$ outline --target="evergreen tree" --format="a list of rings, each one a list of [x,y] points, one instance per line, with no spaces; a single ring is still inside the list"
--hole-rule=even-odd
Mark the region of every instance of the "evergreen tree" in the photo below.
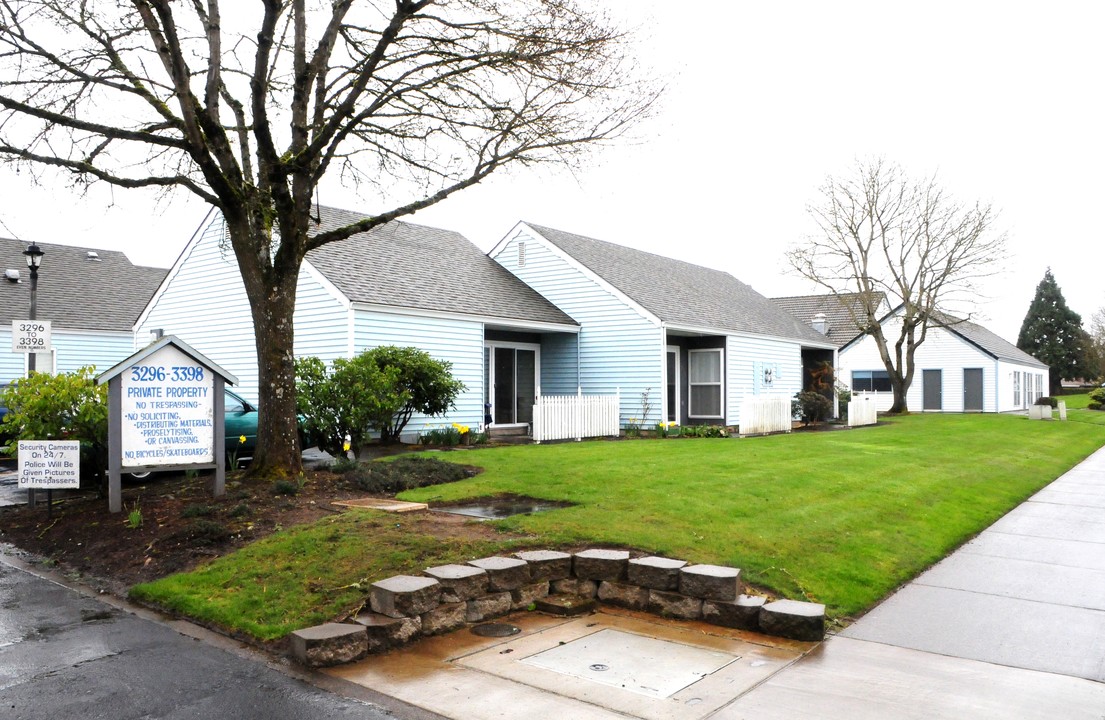
[[[1050,366],[1050,395],[1058,394],[1061,380],[1082,377],[1087,369],[1083,367],[1085,356],[1084,340],[1085,333],[1082,327],[1081,316],[1069,308],[1049,268],[1035,290],[1036,292],[1021,327],[1017,342],[1017,347]]]

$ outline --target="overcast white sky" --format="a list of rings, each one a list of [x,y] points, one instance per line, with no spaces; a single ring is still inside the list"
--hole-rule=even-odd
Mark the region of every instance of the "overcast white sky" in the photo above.
[[[1037,284],[1049,264],[1069,304],[1088,324],[1091,313],[1105,304],[1101,206],[1105,197],[1104,2],[1058,0],[1048,3],[970,0],[902,3],[845,1],[684,3],[661,0],[607,0],[612,11],[642,26],[641,54],[671,86],[660,115],[637,132],[637,138],[597,155],[592,165],[574,176],[511,172],[412,217],[412,221],[459,231],[486,251],[519,220],[526,220],[725,270],[769,296],[814,292],[806,282],[787,274],[783,251],[815,230],[805,210],[828,174],[847,174],[857,158],[880,156],[899,163],[912,175],[934,174],[961,199],[989,201],[1002,212],[998,223],[1010,236],[1009,272],[989,282],[977,309],[985,325],[1013,342]],[[183,191],[167,206],[154,204],[146,193],[102,188],[81,199],[61,189],[28,188],[24,178],[5,174],[0,233],[30,240],[124,250],[135,263],[168,266],[175,260],[208,209]],[[321,203],[356,209],[361,203],[338,187],[323,187]]]

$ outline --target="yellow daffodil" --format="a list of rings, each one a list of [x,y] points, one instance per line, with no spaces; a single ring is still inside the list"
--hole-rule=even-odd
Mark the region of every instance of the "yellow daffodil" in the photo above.
[[[247,440],[246,436],[244,434],[239,437],[239,444],[244,444],[248,441]]]
[[[347,452],[351,449],[351,444],[349,440],[346,440],[343,444],[343,451]]]

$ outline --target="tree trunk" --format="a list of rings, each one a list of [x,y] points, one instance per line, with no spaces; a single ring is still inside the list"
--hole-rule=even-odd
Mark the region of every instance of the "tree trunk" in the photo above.
[[[260,294],[246,290],[252,298],[264,297],[266,302],[252,302],[259,376],[258,380],[259,412],[257,448],[249,469],[249,475],[275,479],[297,475],[302,471],[302,458],[299,444],[295,384],[293,313],[295,306],[297,276],[290,278],[279,278]]]
[[[889,414],[904,414],[908,413],[907,398],[908,386],[895,371],[889,372],[893,395],[893,402],[888,411]]]
[[[293,477],[302,472],[302,459],[298,433],[294,353],[294,329],[293,320],[299,271],[298,263],[274,264],[269,262],[271,234],[257,212],[250,223],[244,211],[233,219],[227,218],[235,253],[251,309],[258,366],[258,432],[256,449],[248,470],[250,476],[276,479]]]

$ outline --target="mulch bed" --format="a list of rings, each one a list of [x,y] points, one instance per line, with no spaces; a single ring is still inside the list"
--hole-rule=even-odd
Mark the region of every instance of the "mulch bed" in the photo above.
[[[224,555],[278,530],[344,511],[332,502],[370,496],[339,475],[326,471],[309,471],[295,494],[276,494],[273,482],[246,478],[242,472],[227,475],[226,494],[218,499],[211,496],[211,476],[192,478],[174,474],[155,474],[141,483],[123,483],[124,511],[113,515],[108,510],[107,498],[93,491],[56,494],[52,517],[48,517],[44,491],[36,508],[21,506],[0,508],[0,543],[10,544],[68,572],[76,573],[104,590],[124,597],[129,586],[193,568],[202,562]],[[492,538],[499,534],[485,525],[442,513],[421,513],[403,518],[415,529],[444,536]],[[132,511],[140,513],[141,523],[137,527],[130,519]]]

